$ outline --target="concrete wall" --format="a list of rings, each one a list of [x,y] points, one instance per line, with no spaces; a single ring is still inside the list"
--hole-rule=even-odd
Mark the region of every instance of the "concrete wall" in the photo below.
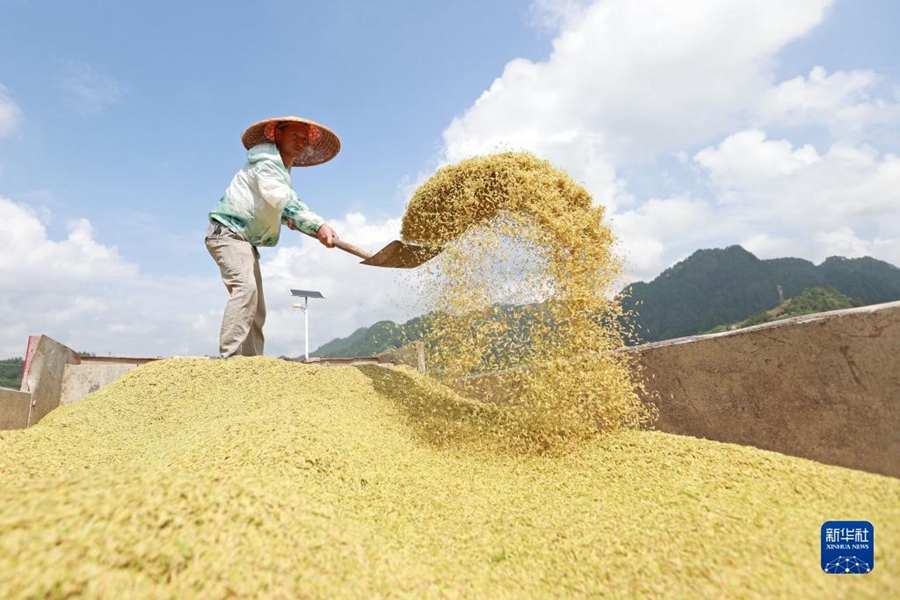
[[[21,429],[27,427],[31,404],[32,397],[30,393],[20,391],[6,388],[0,388],[0,430]]]
[[[138,358],[112,358],[82,357],[68,347],[44,335],[29,336],[21,391],[0,389],[0,429],[16,429],[28,427],[38,422],[47,414],[61,404],[74,402],[125,374],[128,370],[154,359]]]
[[[80,359],[77,353],[49,337],[42,335],[32,337],[29,341],[29,359],[23,378],[23,391],[30,391],[32,397],[31,412],[28,421],[28,426],[33,425],[59,405],[62,381],[65,364],[77,364]]]
[[[643,368],[646,387],[658,396],[659,420],[656,427],[662,431],[748,445],[851,468],[900,477],[900,301],[876,306],[805,316],[728,333],[666,341],[632,348]]]
[[[831,464],[900,477],[900,302],[893,303],[805,316],[726,333],[677,339],[623,349],[636,357],[648,393],[644,401],[653,401],[660,411],[656,429],[666,432],[748,445]],[[495,402],[505,402],[516,394],[515,372],[477,376],[455,382],[454,387],[466,394]]]
[[[138,365],[147,362],[151,359],[109,359],[90,357],[82,357],[78,364],[65,364],[60,392],[60,404],[69,404],[77,401],[107,384],[119,378]]]
[[[395,349],[389,350],[378,357],[384,362],[393,364],[410,366],[424,373],[426,369],[424,343],[420,341],[416,341]]]
[[[338,358],[328,357],[311,357],[309,361],[297,358],[295,362],[306,362],[320,366],[340,366],[374,364],[389,365],[405,365],[415,368],[421,372],[425,372],[425,355],[423,342],[417,341],[398,348],[392,349],[375,356],[357,357],[342,357]]]

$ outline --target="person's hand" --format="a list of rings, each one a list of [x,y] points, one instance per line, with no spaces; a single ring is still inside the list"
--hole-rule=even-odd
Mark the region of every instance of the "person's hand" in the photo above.
[[[317,231],[317,239],[324,245],[329,248],[334,248],[334,241],[338,239],[338,236],[334,230],[327,224],[323,224]]]

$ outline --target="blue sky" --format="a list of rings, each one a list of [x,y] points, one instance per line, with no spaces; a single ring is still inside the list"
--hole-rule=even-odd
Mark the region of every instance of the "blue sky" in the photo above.
[[[342,138],[342,153],[327,165],[293,171],[295,189],[347,239],[374,248],[393,238],[409,194],[439,166],[476,154],[510,148],[534,151],[566,170],[606,206],[633,279],[649,279],[698,248],[742,244],[762,258],[791,255],[819,262],[829,255],[869,255],[900,265],[900,162],[900,35],[900,7],[890,0],[688,0],[676,4],[659,0],[560,0],[429,3],[408,1],[322,3],[275,1],[250,5],[206,2],[12,2],[0,3],[0,236],[4,256],[0,263],[0,357],[22,355],[28,333],[44,333],[85,352],[157,356],[214,353],[225,292],[202,242],[206,215],[244,159],[239,135],[248,124],[273,115],[299,114],[326,124]],[[287,233],[278,248],[262,252],[269,316],[267,355],[298,354],[303,346],[301,316],[291,309],[287,287],[320,288],[326,296],[311,318],[311,347],[383,318],[402,320],[417,313],[410,276],[359,267],[353,259]]]
[[[360,209],[373,216],[399,214],[405,199],[398,196],[396,183],[405,176],[427,168],[439,148],[442,128],[501,71],[509,57],[546,55],[551,38],[528,27],[528,5],[517,2],[467,3],[438,5],[416,2],[357,3],[267,2],[248,10],[242,3],[156,2],[65,3],[12,2],[4,11],[0,33],[3,55],[28,57],[20,61],[3,61],[0,79],[25,114],[22,128],[1,149],[4,195],[23,199],[38,198],[55,213],[50,233],[62,234],[67,220],[89,215],[102,241],[116,246],[122,255],[148,269],[172,271],[171,257],[144,235],[147,226],[188,237],[244,159],[238,136],[248,124],[269,116],[300,113],[332,127],[344,142],[339,161],[295,174],[298,191],[327,216]],[[199,274],[209,266],[191,261],[178,267]]]

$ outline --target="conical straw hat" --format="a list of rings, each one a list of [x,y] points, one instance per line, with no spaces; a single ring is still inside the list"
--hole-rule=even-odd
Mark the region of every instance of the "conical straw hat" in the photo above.
[[[294,160],[293,166],[303,167],[316,165],[324,163],[335,157],[340,152],[340,140],[331,130],[324,126],[308,119],[294,116],[286,116],[260,121],[248,127],[243,134],[241,139],[245,148],[249,149],[261,143],[272,143],[265,135],[266,126],[271,123],[278,124],[288,122],[304,123],[311,128],[310,144],[306,152]],[[313,132],[316,128],[319,132],[318,139],[313,142]]]

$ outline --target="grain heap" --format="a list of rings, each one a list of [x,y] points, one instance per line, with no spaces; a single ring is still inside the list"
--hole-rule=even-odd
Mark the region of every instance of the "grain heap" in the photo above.
[[[372,366],[324,368],[259,357],[229,360],[173,359],[146,364],[74,405],[60,407],[31,429],[0,433],[0,598],[90,598],[577,597],[889,597],[900,585],[900,546],[897,536],[881,535],[875,547],[875,568],[868,576],[826,577],[818,570],[818,532],[824,519],[868,518],[880,532],[900,530],[900,480],[829,466],[750,448],[647,431],[622,431],[603,437],[595,433],[641,423],[626,364],[610,351],[618,342],[616,325],[597,318],[616,314],[614,303],[593,297],[581,284],[606,281],[612,262],[577,267],[595,251],[574,252],[573,279],[556,280],[554,252],[568,252],[540,237],[549,227],[536,228],[507,202],[511,212],[483,230],[484,254],[502,258],[519,286],[513,295],[545,298],[537,315],[528,315],[532,337],[585,343],[589,359],[563,347],[560,356],[581,366],[583,374],[551,361],[547,380],[532,348],[543,340],[510,340],[486,308],[480,317],[467,316],[478,303],[446,304],[449,347],[473,337],[501,350],[497,354],[441,358],[443,377],[494,367],[508,368],[527,401],[509,407],[475,402],[410,369]],[[599,215],[581,194],[570,233],[581,232],[610,249]],[[456,223],[456,233],[431,240],[449,245],[482,227],[473,219]],[[437,288],[454,279],[454,263],[479,274],[478,262],[451,262],[436,273]],[[562,454],[496,452],[497,447],[545,449],[578,439]],[[516,154],[506,174],[522,178],[535,159]],[[584,333],[563,319],[598,325]],[[599,384],[602,394],[581,393],[578,386]],[[531,254],[528,268],[510,248]],[[570,219],[568,209],[550,220]],[[576,395],[557,402],[553,393]],[[569,333],[554,337],[561,322]],[[592,218],[597,230],[582,229]],[[520,377],[524,367],[539,373]]]
[[[388,597],[433,598],[665,597],[758,598],[893,597],[900,584],[900,527],[900,480],[829,466],[750,448],[648,431],[625,431],[588,443],[560,458],[481,451],[467,443],[442,443],[434,428],[436,406],[445,434],[461,423],[460,414],[478,408],[413,371],[378,367],[325,369],[268,358],[228,360],[174,359],[146,364],[74,405],[62,406],[27,431],[0,431],[0,598],[359,598]],[[824,576],[818,568],[819,528],[830,519],[869,519],[879,532],[873,573],[851,577]]]
[[[641,385],[630,356],[614,351],[623,345],[624,330],[621,307],[614,295],[620,282],[620,262],[614,253],[614,238],[601,207],[594,205],[588,192],[560,170],[530,154],[510,152],[467,160],[444,168],[416,191],[404,215],[401,234],[407,241],[444,247],[444,252],[422,268],[425,304],[432,316],[427,329],[430,369],[444,381],[451,381],[462,393],[473,394],[478,372],[505,372],[504,387],[515,389],[513,401],[504,409],[500,427],[517,448],[540,452],[565,448],[601,433],[648,424],[653,418],[653,409],[639,400]]]

